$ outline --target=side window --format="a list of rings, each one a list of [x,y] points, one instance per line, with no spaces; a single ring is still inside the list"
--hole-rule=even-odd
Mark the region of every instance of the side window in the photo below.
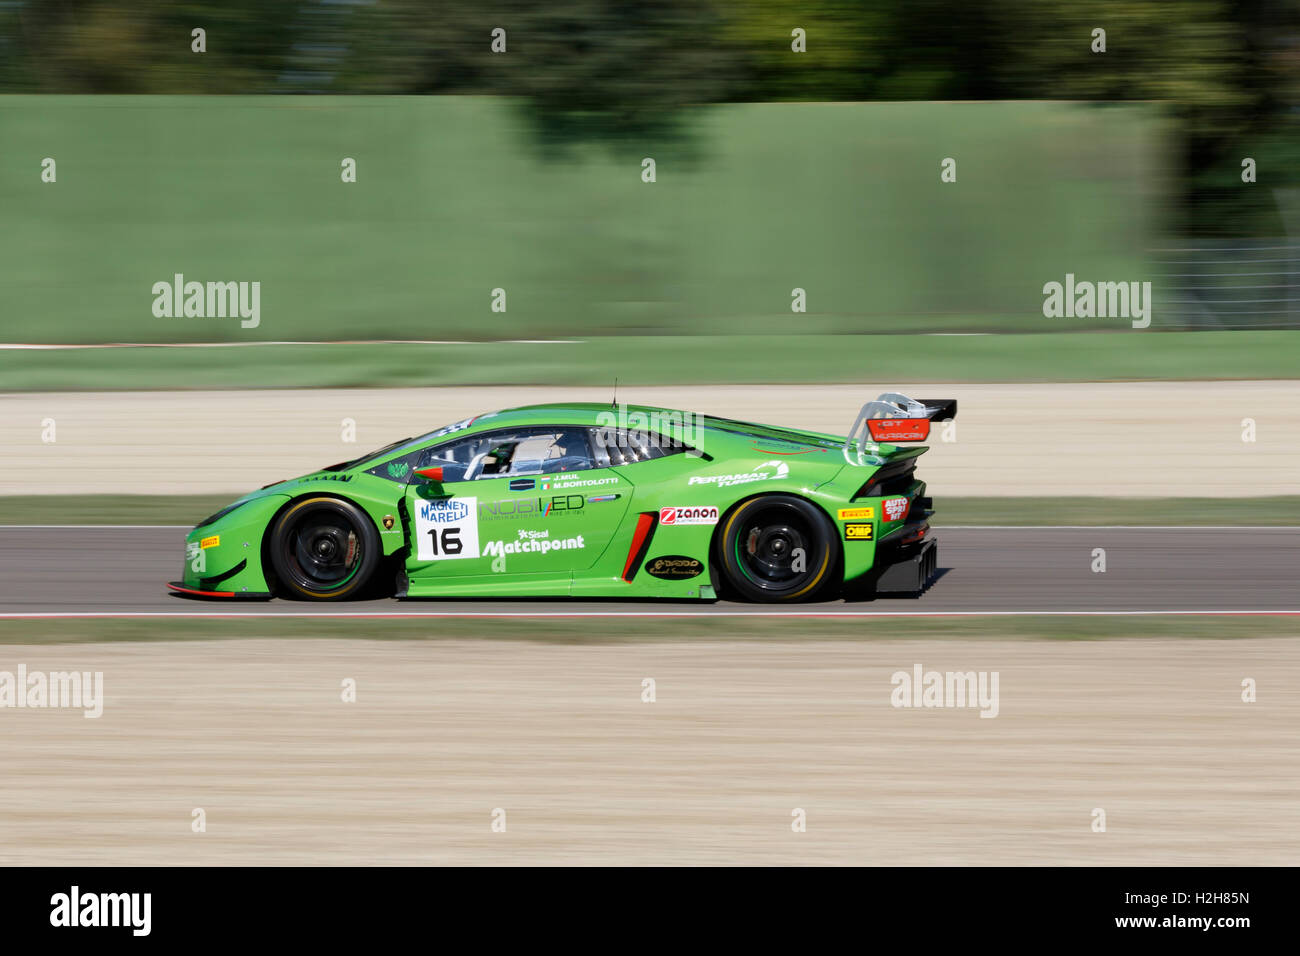
[[[580,428],[549,429],[521,438],[514,447],[510,457],[507,470],[500,473],[514,476],[523,476],[588,470],[594,467],[586,429]]]
[[[512,476],[525,476],[584,470],[594,467],[586,430],[582,428],[544,428],[540,427],[490,432],[429,448],[422,454],[418,468],[441,466],[444,471],[444,480],[450,482]]]
[[[621,466],[685,452],[688,447],[680,442],[654,432],[605,428],[590,429],[595,467]]]

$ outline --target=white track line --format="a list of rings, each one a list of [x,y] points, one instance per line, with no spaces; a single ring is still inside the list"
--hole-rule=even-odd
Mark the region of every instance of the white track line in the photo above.
[[[887,618],[1054,617],[1207,616],[1300,616],[1300,610],[1241,610],[1117,610],[1049,611],[1015,610],[967,611],[715,611],[561,611],[549,612],[527,611],[441,611],[419,612],[382,611],[366,612],[171,612],[153,611],[131,612],[34,612],[0,613],[0,620],[38,619],[141,618],[191,619],[208,618],[274,619],[279,618],[328,620],[333,619],[538,618],[757,618]]]

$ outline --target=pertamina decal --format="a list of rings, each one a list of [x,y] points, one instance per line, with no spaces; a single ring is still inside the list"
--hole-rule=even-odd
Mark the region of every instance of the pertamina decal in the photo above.
[[[707,484],[714,484],[719,487],[731,487],[769,479],[784,480],[789,476],[789,465],[784,462],[773,460],[759,464],[752,472],[702,476],[691,476],[688,481],[688,485]]]

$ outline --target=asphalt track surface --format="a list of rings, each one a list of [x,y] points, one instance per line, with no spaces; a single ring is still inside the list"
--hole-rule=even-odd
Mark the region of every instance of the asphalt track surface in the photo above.
[[[973,527],[937,529],[939,576],[922,597],[822,602],[780,607],[723,602],[386,600],[324,604],[279,600],[254,602],[189,599],[169,593],[164,582],[180,578],[185,528],[129,526],[68,527],[0,526],[0,617],[50,616],[347,614],[421,616],[499,616],[781,614],[903,614],[1300,612],[1300,528],[1187,528]],[[1092,570],[1097,548],[1105,549],[1105,573]]]

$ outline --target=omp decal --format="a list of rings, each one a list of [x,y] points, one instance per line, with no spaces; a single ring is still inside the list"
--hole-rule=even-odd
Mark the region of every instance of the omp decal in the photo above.
[[[587,497],[587,503],[596,503],[617,500],[621,495],[616,493],[614,494],[608,494],[592,496]]]
[[[647,561],[643,569],[651,576],[662,579],[677,579],[692,578],[702,574],[705,565],[697,559],[681,555],[667,555]]]
[[[199,547],[202,549],[206,549],[220,545],[220,535],[212,535],[201,539]]]
[[[864,522],[862,523],[847,523],[844,528],[844,536],[845,540],[872,540],[873,536],[873,524]]]
[[[535,479],[517,479],[509,481],[509,490],[514,491],[522,491],[535,489],[536,483]]]
[[[870,507],[863,508],[838,509],[838,519],[842,521],[851,520],[869,520],[874,518],[874,508]]]
[[[904,496],[882,500],[882,514],[885,521],[889,522],[906,519],[910,507],[910,500]]]
[[[417,560],[423,561],[461,559],[476,559],[480,557],[477,497],[466,497],[419,501],[415,507]]]
[[[719,509],[715,506],[692,506],[690,507],[668,507],[660,509],[659,518],[660,523],[664,525],[715,525],[719,519]]]

